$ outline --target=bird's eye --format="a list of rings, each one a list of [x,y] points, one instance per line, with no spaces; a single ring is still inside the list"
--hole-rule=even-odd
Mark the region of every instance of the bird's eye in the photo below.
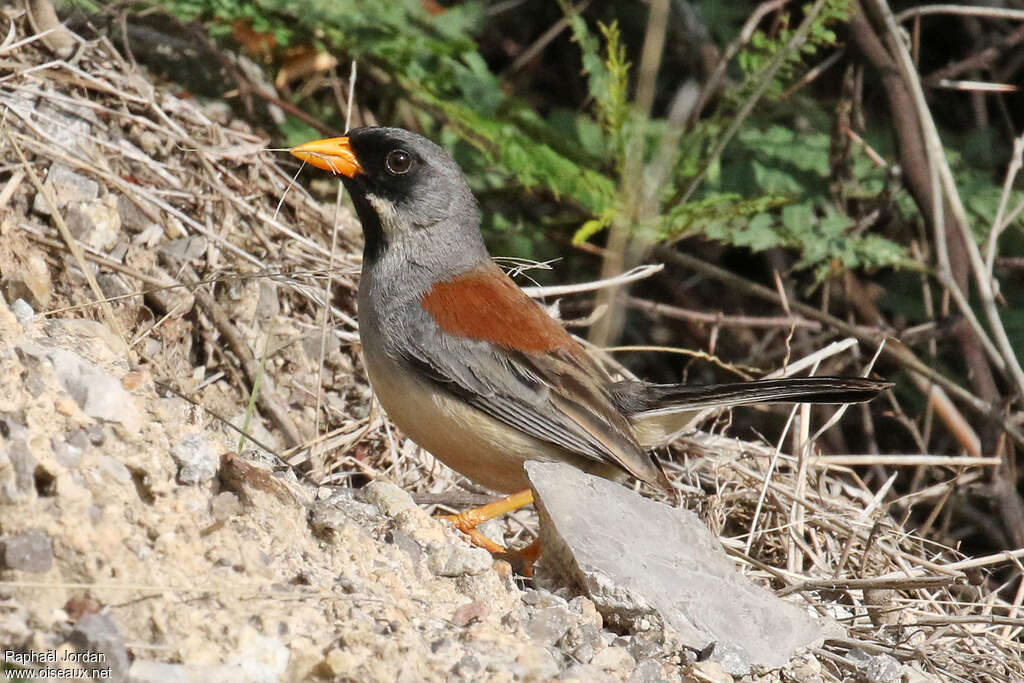
[[[388,171],[395,175],[401,175],[409,172],[412,166],[413,161],[411,155],[403,150],[394,150],[389,153],[386,158],[386,166]]]

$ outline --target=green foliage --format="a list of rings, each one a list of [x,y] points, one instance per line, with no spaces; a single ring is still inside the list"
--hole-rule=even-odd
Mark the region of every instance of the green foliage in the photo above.
[[[561,209],[550,216],[560,224],[576,222],[575,241],[584,241],[631,215],[628,174],[639,173],[662,156],[669,123],[641,116],[630,103],[630,68],[622,28],[614,21],[593,28],[561,0],[586,78],[589,111],[554,110],[542,118],[532,106],[509,93],[481,56],[473,36],[486,21],[482,2],[459,3],[432,15],[421,0],[396,0],[380,3],[346,0],[174,0],[160,5],[186,20],[204,20],[216,34],[230,33],[233,22],[247,21],[255,30],[272,34],[280,46],[311,44],[360,60],[361,70],[376,82],[374,93],[385,102],[401,99],[412,104],[418,122],[453,150],[477,190],[515,185],[518,192],[554,200]],[[763,70],[783,51],[796,30],[785,23],[771,35],[759,31],[737,57],[740,78],[722,96],[714,115],[690,125],[678,139],[664,187],[658,188],[656,218],[634,228],[663,241],[695,235],[756,251],[782,247],[796,251],[799,265],[822,275],[834,267],[869,268],[910,264],[904,248],[858,225],[856,217],[843,212],[847,202],[876,203],[887,202],[887,178],[864,154],[854,153],[849,175],[836,196],[829,185],[830,117],[824,112],[791,104],[781,120],[769,102],[801,76],[808,61],[836,42],[835,25],[847,16],[850,0],[828,0],[800,50],[787,54],[767,93],[765,107],[759,106],[720,159],[708,155],[751,91],[761,82]],[[999,193],[982,173],[961,175],[970,212],[990,219],[978,225],[987,230]],[[731,36],[748,13],[738,10],[716,11],[711,32]],[[314,134],[291,118],[281,130],[289,144]],[[688,183],[707,165],[705,180],[691,201],[679,202]],[[524,235],[521,219],[509,217],[492,220],[493,225]],[[913,211],[912,203],[898,196],[896,205]]]
[[[786,86],[800,76],[805,69],[805,61],[837,43],[837,38],[833,27],[848,18],[850,0],[828,0],[813,23],[807,38],[798,50],[788,55],[769,87],[767,94],[769,98],[779,97]],[[763,71],[786,46],[793,37],[795,29],[785,25],[775,35],[770,36],[763,31],[755,31],[748,45],[737,56],[737,61],[745,76],[744,84],[730,92],[734,101],[741,101],[756,86]]]
[[[709,238],[758,251],[783,245],[779,234],[772,229],[772,221],[768,213],[789,203],[787,197],[768,195],[751,199],[744,199],[733,193],[711,194],[700,200],[678,205],[666,214],[662,225],[664,239],[672,240],[697,234],[702,234]]]
[[[288,116],[280,127],[285,147],[293,147],[317,138],[319,135],[316,129],[302,121],[292,116]]]
[[[584,20],[563,2],[562,6],[567,13],[574,40],[580,47],[583,72],[588,76],[588,91],[595,103],[597,120],[605,135],[612,141],[609,146],[620,166],[624,162],[625,130],[632,114],[628,98],[630,64],[627,59],[625,47],[621,42],[621,35],[617,23],[598,24],[606,45],[603,51],[600,42],[589,30]]]
[[[762,128],[753,123],[739,134],[730,158],[712,168],[702,196],[685,204],[671,201],[676,188],[663,188],[662,208],[652,225],[634,226],[666,241],[696,234],[754,251],[780,247],[793,248],[800,254],[798,268],[812,268],[822,277],[835,266],[871,268],[907,264],[909,260],[903,247],[875,234],[858,234],[854,221],[837,209],[828,195],[830,137],[825,133],[803,131],[798,137],[790,126],[769,125]],[[622,169],[623,145],[635,135],[641,138],[646,158],[654,156],[665,129],[662,121],[641,121],[626,103],[627,69],[616,26],[601,26],[607,48],[603,61],[597,53],[597,42],[580,18],[570,16],[570,25],[584,55],[582,60],[599,119],[609,137],[617,141],[615,149]],[[827,3],[800,51],[788,56],[768,92],[778,94],[797,75],[804,59],[837,40],[831,25],[846,16],[848,0],[837,0]],[[785,27],[772,39],[759,32],[739,60],[747,75],[744,81],[725,96],[727,100],[739,103],[757,83],[761,73],[792,37],[793,31]],[[697,173],[713,140],[725,129],[725,118],[721,115],[696,125],[682,138],[674,179],[681,184]],[[860,156],[855,171],[857,182],[844,190],[869,198],[883,192],[885,175]],[[574,234],[574,243],[587,240],[617,219],[618,205],[599,211]]]
[[[748,246],[755,250],[776,247],[795,248],[800,255],[797,267],[812,267],[819,276],[826,276],[835,263],[850,268],[875,268],[889,266],[910,266],[911,261],[904,247],[875,233],[857,231],[854,220],[839,210],[829,192],[829,154],[831,142],[828,133],[807,130],[796,133],[790,126],[770,125],[763,128],[750,127],[742,131],[723,162],[723,171],[716,181],[708,184],[714,190],[747,193],[759,191],[792,198],[781,212],[762,211],[740,231],[730,231],[728,226],[715,226],[708,236],[739,246]],[[854,154],[853,173],[855,180],[844,188],[849,197],[870,200],[882,194],[885,188],[885,172],[877,167],[863,154]]]

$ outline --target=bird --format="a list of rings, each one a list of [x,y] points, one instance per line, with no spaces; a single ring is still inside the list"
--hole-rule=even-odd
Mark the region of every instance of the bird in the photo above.
[[[811,377],[759,380],[710,385],[660,384],[611,377],[572,335],[521,289],[492,259],[482,238],[480,209],[462,170],[445,150],[421,135],[396,127],[366,127],[351,129],[345,136],[314,141],[292,148],[290,153],[307,164],[338,175],[352,200],[365,239],[358,295],[358,324],[366,374],[379,401],[393,422],[418,445],[470,480],[509,497],[450,518],[480,545],[497,553],[506,550],[474,529],[478,523],[533,501],[523,463],[532,460],[564,462],[591,474],[618,481],[636,478],[654,487],[666,488],[668,480],[651,452],[702,409],[772,402],[846,403],[866,401],[893,385],[881,380],[852,377]]]

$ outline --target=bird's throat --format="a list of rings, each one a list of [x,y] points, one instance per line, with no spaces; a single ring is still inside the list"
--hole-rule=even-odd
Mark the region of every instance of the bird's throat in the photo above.
[[[364,236],[364,263],[372,263],[377,261],[388,248],[388,238],[384,229],[380,216],[375,208],[368,199],[362,188],[354,187],[347,181],[345,184],[351,198],[358,217],[361,223]]]

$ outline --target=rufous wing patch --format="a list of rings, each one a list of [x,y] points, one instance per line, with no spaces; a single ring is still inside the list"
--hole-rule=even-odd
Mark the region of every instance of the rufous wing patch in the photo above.
[[[527,295],[496,265],[489,264],[469,271],[449,280],[436,283],[421,300],[421,305],[445,332],[467,338],[499,344],[511,349],[537,354],[550,352],[560,348],[571,349],[577,344],[561,326]]]

